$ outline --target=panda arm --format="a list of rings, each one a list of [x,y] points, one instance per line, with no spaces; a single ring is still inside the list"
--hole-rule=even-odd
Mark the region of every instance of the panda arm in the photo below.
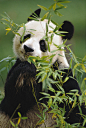
[[[40,89],[39,85],[37,86],[35,78],[36,74],[36,69],[34,65],[29,63],[25,61],[20,63],[16,66],[11,71],[8,78],[7,79],[5,86],[5,97],[2,102],[1,105],[1,107],[2,111],[3,111],[10,116],[12,116],[13,112],[15,111],[19,104],[20,106],[20,108],[16,111],[15,116],[16,117],[17,115],[18,110],[22,115],[26,113],[28,110],[29,109],[33,107],[33,106],[36,102],[35,103],[35,98],[34,98],[32,90],[34,90],[35,96],[39,97],[38,96],[39,93],[38,93]]]
[[[66,119],[65,119],[68,123],[72,124],[73,123],[78,123],[78,122],[82,123],[83,122],[83,118],[81,114],[80,113],[79,107],[76,105],[72,110],[71,107],[72,109],[72,104],[68,105],[70,104],[66,105],[65,111],[66,109],[66,115],[65,113]],[[63,85],[63,89],[64,87],[65,93],[71,92],[69,91],[71,90],[75,90],[73,89],[78,90],[78,94],[81,95],[81,91],[78,83],[75,77],[73,79],[72,76],[73,78],[72,70],[70,69],[64,69],[65,75],[64,74],[63,79],[65,79],[67,75],[69,78]],[[83,104],[80,106],[83,114],[86,115],[86,106]],[[77,98],[77,102],[79,102],[78,99],[78,95]],[[70,110],[71,108],[71,112]],[[85,125],[86,127],[86,124]]]

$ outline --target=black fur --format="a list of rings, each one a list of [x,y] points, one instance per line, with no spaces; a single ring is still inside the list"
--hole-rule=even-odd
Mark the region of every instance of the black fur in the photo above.
[[[40,12],[41,12],[41,9],[40,8],[35,11],[34,13],[32,13],[32,15],[30,15],[30,17],[27,19],[27,21],[31,21],[32,19],[31,18],[36,18],[36,17],[40,17]],[[32,17],[30,18],[30,17]]]
[[[10,116],[10,118],[20,103],[20,108],[18,109],[17,110],[14,116],[15,117],[17,117],[17,112],[20,111],[23,116],[30,108],[32,108],[36,102],[35,103],[35,99],[33,95],[32,90],[31,82],[33,82],[33,87],[35,92],[36,91],[37,98],[38,100],[38,96],[40,89],[41,85],[40,87],[38,83],[37,85],[35,79],[36,73],[36,69],[34,65],[29,63],[26,61],[22,62],[18,59],[15,64],[12,68],[8,74],[5,86],[5,96],[1,104],[0,108],[1,108],[0,110],[4,112]]]
[[[33,95],[33,88],[34,88],[35,95],[38,101],[40,97],[41,98],[40,92],[42,91],[41,84],[42,83],[37,83],[39,82],[35,80],[36,74],[36,69],[34,65],[34,64],[31,63],[31,64],[26,61],[22,62],[18,59],[17,60],[15,64],[12,68],[8,74],[5,86],[5,96],[2,102],[1,103],[0,107],[0,111],[5,112],[5,114],[7,114],[11,117],[13,114],[15,110],[17,111],[15,113],[13,117],[18,117],[17,112],[19,112],[23,115],[25,115],[30,108],[32,108],[36,103],[35,99]],[[69,79],[65,84],[64,82],[63,87],[65,91],[65,93],[67,93],[71,90],[76,89],[78,90],[79,94],[81,94],[81,92],[78,84],[76,80],[71,78],[73,76],[72,73],[71,69],[66,69],[62,71],[66,72],[65,73],[63,76],[63,78],[64,80],[67,75],[69,78]],[[76,123],[80,122],[80,124],[83,120],[83,119],[79,113],[79,109],[78,106],[73,109],[71,113],[70,114],[71,105],[66,105],[66,118],[65,120],[70,123]],[[83,104],[82,107],[82,111],[85,115],[86,114],[86,110]],[[57,87],[52,85],[56,90],[58,90]],[[55,71],[56,69],[55,64],[53,67]],[[16,110],[19,104],[20,104],[20,108],[19,108]],[[62,107],[63,107],[64,104],[63,104],[59,106]],[[46,102],[46,99],[42,101],[45,102]],[[50,94],[52,93],[50,92],[49,92]],[[33,87],[32,86],[33,84]]]
[[[62,27],[58,30],[60,31],[64,31],[69,33],[63,33],[64,37],[63,35],[63,39],[69,39],[69,41],[72,37],[74,32],[74,27],[71,22],[67,21],[64,21]]]

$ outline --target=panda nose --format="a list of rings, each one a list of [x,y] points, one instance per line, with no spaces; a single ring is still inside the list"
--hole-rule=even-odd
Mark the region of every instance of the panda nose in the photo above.
[[[25,45],[24,46],[25,52],[33,52],[34,50],[32,48]]]

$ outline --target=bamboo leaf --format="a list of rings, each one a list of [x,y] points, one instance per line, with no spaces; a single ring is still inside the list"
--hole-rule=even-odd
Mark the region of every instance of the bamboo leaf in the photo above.
[[[46,96],[50,96],[50,94],[43,92],[40,93]]]
[[[59,7],[64,6],[60,3],[57,3],[57,4]]]
[[[48,104],[49,108],[51,107],[52,103],[52,98],[49,98]]]
[[[42,82],[46,79],[47,75],[47,73],[44,73],[42,76],[41,80]]]
[[[83,127],[86,123],[86,118],[84,118],[83,125]]]
[[[22,113],[18,112],[18,115],[21,119],[21,114]]]
[[[42,119],[36,124],[39,125],[40,125],[44,123],[44,119]]]
[[[15,127],[15,124],[10,120],[11,125],[14,127]]]
[[[23,33],[21,37],[21,41],[23,41],[24,36],[26,28],[24,22],[23,24],[23,29],[24,27]]]
[[[53,8],[54,11],[56,8],[56,3],[54,3]]]
[[[47,17],[49,13],[48,11],[42,18],[41,21],[42,21],[47,18]]]
[[[11,28],[6,28],[5,30],[9,31],[7,30],[9,30],[10,32]]]
[[[82,68],[86,74],[86,66],[85,68],[84,64],[80,65],[82,66]]]
[[[49,86],[48,88],[50,91],[55,93],[55,89]]]
[[[51,20],[51,22],[57,26],[58,26],[58,23],[54,22],[56,21]]]
[[[65,8],[67,7],[64,6],[63,6],[56,8],[55,11]]]
[[[63,15],[56,10],[53,12],[60,17],[63,16]]]
[[[21,117],[21,119],[25,120],[29,118],[27,117]]]
[[[11,31],[9,30],[7,30],[6,33],[6,35]]]
[[[48,10],[46,7],[39,5],[38,4],[39,7],[46,11]]]
[[[64,81],[62,82],[65,83],[68,81],[69,77],[66,77]]]
[[[53,4],[47,9],[50,10],[53,8],[54,4]]]
[[[19,126],[19,124],[21,120],[21,118],[19,118],[17,123]]]

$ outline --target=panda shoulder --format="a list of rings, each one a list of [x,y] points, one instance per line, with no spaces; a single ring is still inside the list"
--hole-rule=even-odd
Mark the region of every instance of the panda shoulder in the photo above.
[[[36,74],[36,68],[34,64],[32,62],[31,64],[27,61],[22,61],[18,59],[17,59],[15,64],[14,65],[10,70],[7,77],[7,82],[10,78],[11,79],[15,80],[14,79],[16,80],[20,78],[21,77],[24,79],[24,76],[28,76],[30,75],[34,77]],[[28,77],[25,78],[26,79]]]

